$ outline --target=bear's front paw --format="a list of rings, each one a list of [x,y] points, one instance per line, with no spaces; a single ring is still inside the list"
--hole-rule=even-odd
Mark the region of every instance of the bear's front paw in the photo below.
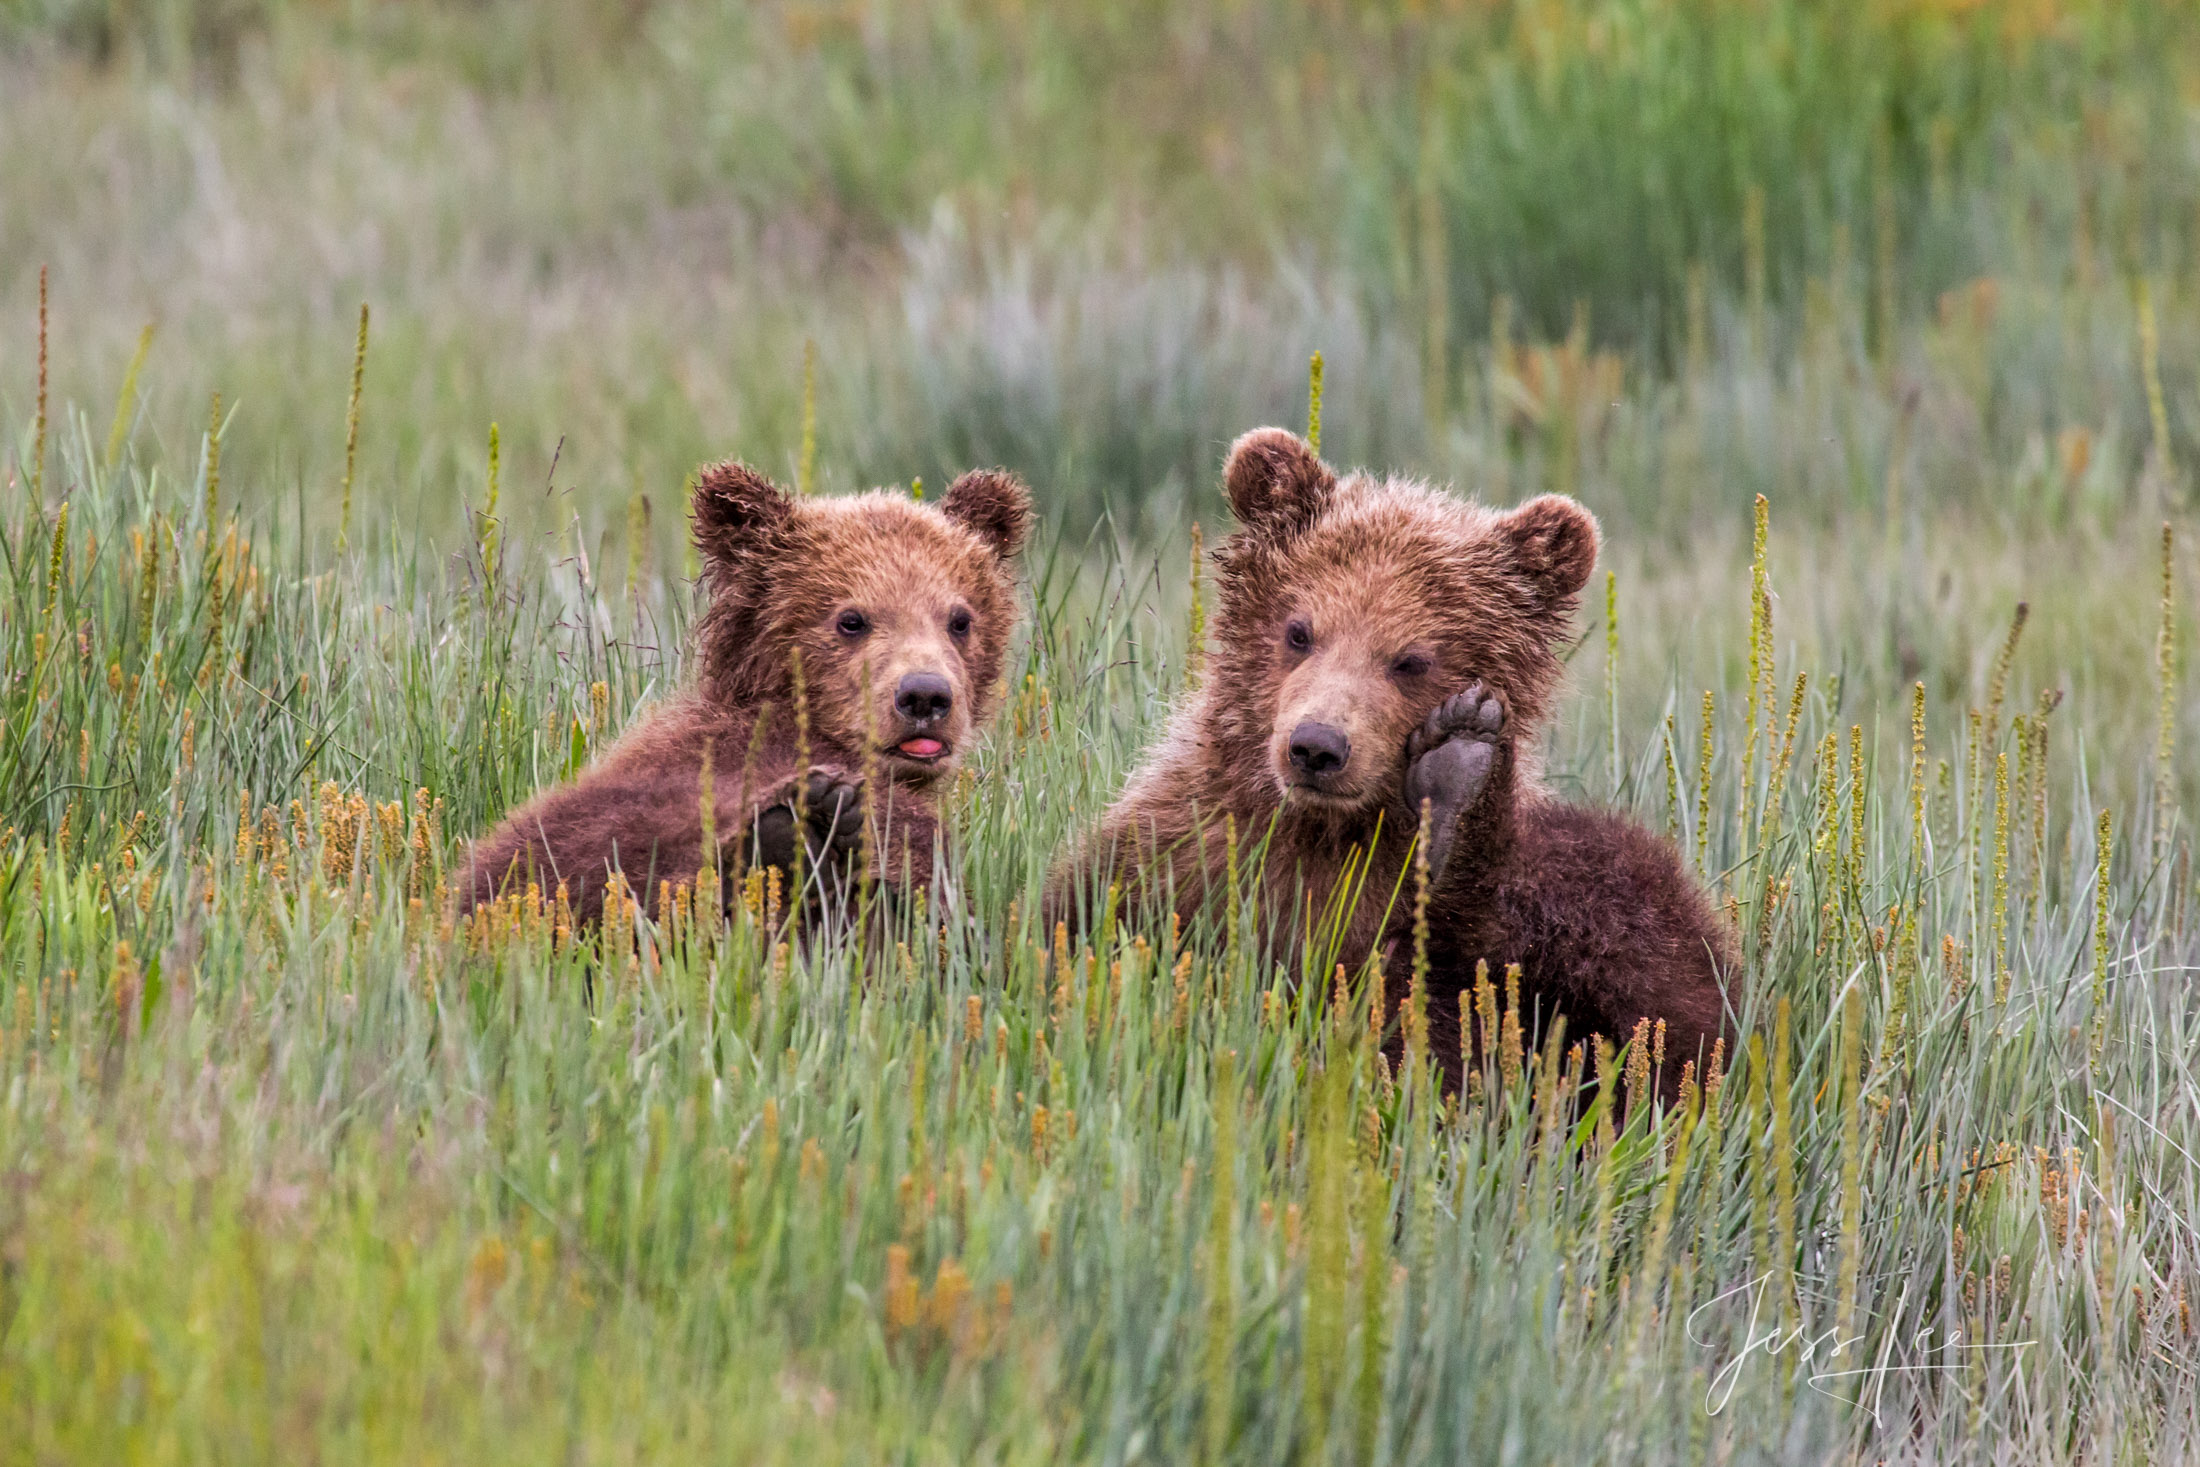
[[[1459,820],[1485,792],[1504,755],[1508,714],[1501,696],[1479,683],[1439,704],[1408,740],[1404,792],[1408,808],[1417,819],[1425,800],[1430,814],[1428,861],[1432,879],[1444,872],[1455,841]]]
[[[796,827],[801,824],[806,862],[811,869],[838,870],[861,849],[862,782],[820,768],[789,782],[775,802],[759,812],[752,828],[752,862],[759,866],[775,866],[791,871],[796,863]]]

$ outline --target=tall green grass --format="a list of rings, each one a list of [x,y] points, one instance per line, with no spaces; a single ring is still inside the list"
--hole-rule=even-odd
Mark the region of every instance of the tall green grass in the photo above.
[[[1695,699],[1673,665],[1630,670],[1616,732],[1600,706],[1556,734],[1555,774],[1671,821],[1739,922],[1746,961],[1731,990],[1746,1045],[1664,1111],[1650,1105],[1643,1050],[1525,1052],[1501,974],[1480,997],[1466,1093],[1437,1093],[1417,1013],[1381,1014],[1363,974],[1319,985],[1213,921],[1176,933],[1110,924],[1066,947],[1032,918],[1049,854],[1109,796],[1182,676],[1183,584],[1132,560],[1050,546],[1033,566],[1033,629],[999,726],[951,803],[955,848],[934,900],[882,939],[793,944],[754,906],[596,939],[521,901],[457,929],[443,886],[460,836],[576,762],[678,672],[679,590],[660,580],[625,593],[599,564],[484,566],[384,539],[327,562],[282,518],[206,517],[207,444],[179,465],[132,445],[110,468],[81,414],[56,433],[55,502],[9,513],[0,1013],[0,1453],[24,1461],[152,1455],[486,1460],[679,1454],[755,1459],[1699,1460],[2176,1458],[2194,1438],[2191,1303],[2200,1116],[2185,832],[2151,798],[2155,696],[2095,732],[2011,657],[1934,662],[1916,745],[1898,695],[1876,715],[1838,668],[1798,663],[1787,541],[1767,539],[1762,601],[1737,565],[1717,597],[1755,623],[1755,666],[1720,675],[1707,788],[1679,775],[1698,730],[1653,711]],[[1621,573],[1622,656],[1649,655],[1683,625],[1640,609]],[[2144,575],[2126,606],[2168,612]],[[2130,635],[2142,687],[2158,647]]]

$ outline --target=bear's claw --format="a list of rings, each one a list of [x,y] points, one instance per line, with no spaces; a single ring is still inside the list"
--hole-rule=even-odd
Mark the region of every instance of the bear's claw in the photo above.
[[[839,864],[859,851],[862,821],[862,781],[816,768],[786,785],[776,802],[759,811],[752,828],[754,864],[792,870],[796,857],[795,832],[798,806],[806,820],[805,841],[807,864],[813,869]]]
[[[1498,766],[1500,745],[1508,720],[1502,697],[1479,683],[1439,704],[1408,740],[1404,792],[1409,810],[1417,817],[1425,800],[1429,809],[1430,827],[1427,856],[1432,880],[1443,873],[1452,849],[1460,816],[1480,797]]]

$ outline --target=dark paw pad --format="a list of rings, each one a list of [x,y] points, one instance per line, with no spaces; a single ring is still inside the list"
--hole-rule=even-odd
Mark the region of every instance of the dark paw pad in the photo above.
[[[789,783],[777,801],[760,811],[753,825],[751,857],[754,864],[791,869],[796,861],[796,827],[802,828],[805,860],[812,869],[837,868],[854,856],[861,846],[862,783],[824,770],[815,770]]]
[[[1507,713],[1500,696],[1479,683],[1439,704],[1409,738],[1407,757],[1410,764],[1444,743],[1459,739],[1493,742],[1502,736],[1508,721]]]
[[[1425,801],[1430,815],[1429,863],[1432,874],[1441,873],[1447,863],[1459,818],[1479,799],[1498,767],[1508,716],[1501,696],[1478,683],[1438,705],[1408,740],[1404,792],[1408,809],[1417,820]]]

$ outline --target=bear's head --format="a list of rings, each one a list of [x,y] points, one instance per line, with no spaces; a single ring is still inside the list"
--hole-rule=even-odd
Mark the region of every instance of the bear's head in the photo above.
[[[1479,682],[1503,695],[1516,734],[1528,737],[1546,715],[1563,670],[1555,652],[1597,557],[1598,533],[1594,518],[1572,499],[1546,495],[1507,512],[1476,505],[1409,481],[1337,475],[1296,434],[1268,427],[1247,433],[1232,446],[1225,473],[1226,494],[1241,527],[1216,552],[1218,594],[1209,733],[1225,766],[1257,792],[1329,823],[1355,825],[1386,809],[1400,818],[1407,738],[1439,702]]]
[[[693,531],[709,599],[697,631],[704,697],[731,707],[773,702],[777,719],[791,717],[799,671],[813,741],[859,758],[868,747],[894,777],[924,781],[945,770],[992,715],[1002,664],[1016,618],[1013,560],[1025,540],[1031,512],[1030,493],[1016,477],[998,470],[964,473],[934,505],[885,490],[832,499],[792,497],[746,466],[727,462],[702,471],[693,496]]]

